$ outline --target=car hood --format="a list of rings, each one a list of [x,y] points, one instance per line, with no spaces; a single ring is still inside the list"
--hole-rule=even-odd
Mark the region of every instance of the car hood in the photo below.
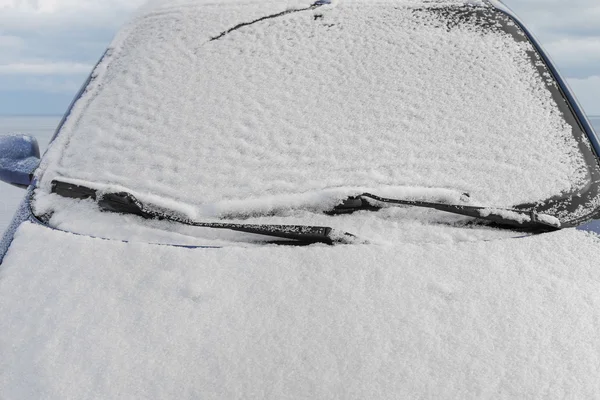
[[[190,249],[102,240],[60,232],[28,223],[20,228],[0,270],[0,354],[0,398],[274,398],[407,398],[534,397],[567,394],[579,399],[599,396],[600,270],[595,259],[600,246],[597,236],[571,229],[530,238],[468,243],[286,247],[273,246],[217,249]]]

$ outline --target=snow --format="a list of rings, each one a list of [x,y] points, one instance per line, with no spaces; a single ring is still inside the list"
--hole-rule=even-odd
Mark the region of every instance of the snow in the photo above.
[[[60,119],[59,117],[33,117],[0,117],[0,135],[6,135],[18,133],[22,134],[31,135],[36,138],[40,147],[40,152],[44,152],[53,134]],[[24,197],[25,191],[0,182],[0,234],[5,231],[13,217],[19,203]],[[0,250],[0,254],[4,253]]]
[[[172,205],[198,216],[225,213],[240,206],[248,212],[263,212],[299,194],[302,198],[328,197],[318,192],[373,187],[375,194],[398,187],[441,188],[470,193],[478,203],[498,207],[539,200],[587,185],[588,174],[570,130],[525,54],[531,47],[526,43],[517,43],[507,35],[463,23],[448,31],[438,16],[409,8],[421,3],[415,1],[389,2],[340,1],[309,11],[293,12],[236,29],[217,40],[209,40],[238,25],[288,10],[310,7],[311,1],[215,3],[182,1],[150,4],[115,40],[105,60],[97,68],[94,81],[73,112],[56,143],[51,148],[40,173],[39,205],[45,207],[54,201],[47,197],[52,179],[59,177],[112,187],[123,187],[143,200]],[[425,7],[456,2],[432,2]]]
[[[222,399],[227,398],[301,399],[480,398],[600,398],[600,272],[596,262],[600,238],[574,229],[534,236],[467,223],[470,219],[433,210],[399,207],[332,217],[320,212],[343,198],[367,191],[384,196],[502,206],[543,198],[584,184],[587,177],[569,130],[546,90],[528,62],[520,62],[529,45],[465,24],[446,30],[434,16],[405,8],[421,2],[334,1],[320,9],[291,13],[234,30],[214,42],[209,39],[241,23],[312,4],[305,1],[222,2],[178,0],[150,3],[116,39],[40,168],[35,211],[53,211],[49,227],[22,223],[0,269],[0,399],[124,398]],[[107,191],[126,190],[150,205],[209,221],[330,226],[358,237],[355,245],[292,247],[270,245],[256,235],[181,226],[170,222],[102,212],[93,201],[76,201],[49,194],[50,182],[57,178]],[[215,246],[223,248],[182,248],[148,243]],[[422,6],[457,3],[445,0]]]
[[[96,190],[98,194],[126,192],[130,193],[145,205],[155,209],[165,209],[189,219],[210,218],[221,218],[235,216],[245,216],[270,214],[293,208],[302,208],[317,212],[328,211],[349,197],[353,197],[368,192],[376,191],[383,196],[408,200],[438,202],[452,204],[467,203],[469,200],[465,193],[450,189],[419,187],[388,187],[384,188],[362,187],[340,187],[304,193],[275,196],[223,201],[216,204],[211,204],[196,208],[162,197],[150,194],[139,193],[118,185],[107,185],[99,183],[66,178],[60,178],[62,182],[86,187]],[[36,211],[41,215],[54,209],[58,200],[56,196],[51,195],[39,198],[36,204]]]
[[[3,398],[195,398],[212,399],[235,398],[380,398],[595,398],[600,396],[600,336],[600,272],[596,262],[600,240],[595,236],[570,229],[525,239],[455,244],[426,244],[288,247],[237,247],[193,250],[101,240],[53,231],[26,223],[21,227],[0,271],[0,354],[0,390]]]
[[[4,231],[13,217],[19,202],[23,199],[25,192],[24,190],[13,187],[1,182],[0,183],[0,232],[4,232]]]
[[[499,229],[493,229],[484,225],[467,225],[468,218],[428,209],[408,208],[385,208],[377,212],[364,211],[348,215],[331,216],[305,209],[288,210],[277,214],[230,218],[226,221],[233,223],[291,225],[306,225],[332,227],[336,230],[350,233],[369,243],[389,244],[408,243],[451,243],[502,239],[523,236],[522,233]],[[266,238],[259,236],[192,227],[159,220],[144,220],[137,216],[109,213],[89,212],[97,209],[97,205],[91,201],[77,201],[63,198],[53,195],[52,202],[57,204],[59,211],[53,214],[50,220],[50,225],[60,230],[98,237],[134,242],[204,246],[228,246],[235,245],[250,246],[263,245]],[[203,219],[202,222],[224,222],[218,219]]]
[[[481,210],[480,209],[479,214],[483,217],[487,217],[493,214],[501,217],[505,219],[510,220],[517,222],[521,224],[527,222],[531,222],[532,218],[532,214],[526,214],[513,210],[507,209],[485,208]],[[562,224],[559,219],[550,215],[536,213],[534,218],[538,221],[555,227],[560,228]]]
[[[493,214],[498,215],[507,219],[515,221],[519,223],[530,222],[531,220],[531,216],[509,210],[501,209],[489,208],[485,208],[487,209],[480,210],[479,214],[483,217],[489,216]]]
[[[556,227],[560,227],[561,223],[559,219],[549,215],[542,214],[538,214],[537,217],[538,220],[546,224],[551,225]]]

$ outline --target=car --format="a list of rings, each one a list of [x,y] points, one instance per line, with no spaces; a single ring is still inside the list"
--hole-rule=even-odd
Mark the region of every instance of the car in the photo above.
[[[600,141],[568,86],[548,56],[517,16],[498,0],[306,1],[256,1],[154,0],[118,34],[71,105],[41,161],[37,143],[28,136],[0,138],[0,180],[27,188],[26,197],[0,245],[0,397],[9,399],[124,398],[296,398],[599,398],[600,270],[595,262],[600,249]]]

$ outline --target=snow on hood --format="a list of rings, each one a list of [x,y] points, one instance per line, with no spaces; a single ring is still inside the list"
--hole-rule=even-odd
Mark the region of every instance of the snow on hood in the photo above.
[[[545,198],[586,185],[586,168],[568,126],[525,53],[532,50],[528,43],[518,43],[507,34],[463,22],[449,30],[439,14],[426,12],[424,8],[465,2],[390,2],[342,1],[311,9],[311,2],[198,2],[186,1],[152,2],[116,39],[94,74],[94,79],[47,154],[39,171],[39,199],[49,192],[51,180],[60,177],[119,187],[178,204],[200,215],[206,210],[251,199],[273,199],[337,188],[436,187],[471,193],[481,203],[501,207]]]
[[[325,399],[456,398],[562,398],[600,398],[600,335],[600,270],[596,263],[600,240],[595,236],[571,230],[524,239],[451,245],[354,246],[294,248],[270,246],[255,248],[201,249],[194,250],[99,240],[52,231],[42,226],[22,225],[0,271],[0,397],[9,399],[132,398],[224,399],[248,397],[270,399],[295,398]]]

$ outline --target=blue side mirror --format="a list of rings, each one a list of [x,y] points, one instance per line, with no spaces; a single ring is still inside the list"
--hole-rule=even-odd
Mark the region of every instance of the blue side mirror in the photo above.
[[[39,146],[36,139],[30,136],[22,135],[10,135],[8,136],[0,136],[0,180],[18,187],[26,188],[32,183],[33,175],[40,162],[40,155]]]

